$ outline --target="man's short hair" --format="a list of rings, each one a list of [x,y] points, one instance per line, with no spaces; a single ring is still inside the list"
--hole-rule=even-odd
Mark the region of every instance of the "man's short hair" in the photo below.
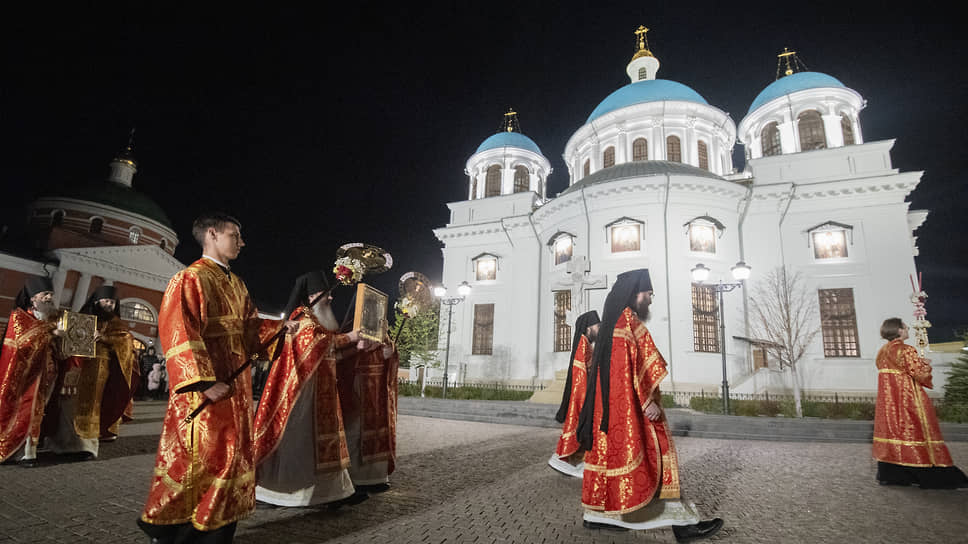
[[[900,337],[900,331],[904,326],[903,321],[899,318],[893,317],[895,318],[889,318],[884,321],[880,329],[880,334],[883,339],[891,341]]]
[[[241,223],[235,218],[229,215],[219,212],[209,212],[201,215],[193,221],[192,234],[196,241],[204,248],[204,241],[205,235],[208,229],[214,227],[219,233],[223,230],[227,223],[233,223],[241,228]]]

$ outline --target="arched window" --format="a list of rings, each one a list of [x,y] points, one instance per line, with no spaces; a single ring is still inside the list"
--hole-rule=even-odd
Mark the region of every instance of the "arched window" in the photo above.
[[[530,188],[530,175],[528,169],[523,166],[518,166],[515,168],[514,181],[514,193],[527,192]]]
[[[121,303],[119,311],[121,318],[125,320],[133,320],[148,323],[156,323],[156,318],[153,310],[148,306],[142,303],[131,301],[125,301]]]
[[[826,148],[826,142],[823,121],[820,113],[815,110],[809,110],[802,113],[798,116],[798,128],[800,140],[800,151],[806,151]]]
[[[51,215],[50,221],[52,226],[58,226],[62,225],[64,220],[65,214],[64,210],[55,210]]]
[[[90,220],[89,232],[93,234],[100,234],[103,229],[104,220],[99,217],[95,217]]]
[[[167,248],[167,240],[163,238],[162,238],[159,246],[162,250],[166,250]]]
[[[841,126],[844,144],[845,145],[853,145],[856,143],[855,140],[852,123],[850,119],[847,114],[842,114],[841,119]]]
[[[680,139],[675,135],[667,137],[667,160],[674,162],[682,162]]]
[[[587,177],[590,173],[590,159],[586,159],[583,166],[583,177]]]
[[[138,227],[131,227],[129,230],[129,242],[132,244],[138,244],[140,240],[140,237],[143,231]]]
[[[639,138],[633,141],[633,161],[643,161],[648,160],[648,143],[647,139],[643,138]]]
[[[615,165],[615,148],[611,146],[606,148],[603,154],[603,168],[607,168],[611,167]]]
[[[704,170],[709,170],[708,153],[708,148],[707,144],[703,141],[698,141],[698,155],[699,167]]]
[[[762,152],[763,156],[773,156],[780,155],[782,152],[778,127],[777,122],[771,122],[764,127],[761,133],[761,138]]]
[[[646,80],[647,78],[647,70],[645,67],[641,67],[638,71],[638,80]]]
[[[485,191],[485,197],[498,196],[501,194],[501,167],[498,165],[492,165],[486,170]]]

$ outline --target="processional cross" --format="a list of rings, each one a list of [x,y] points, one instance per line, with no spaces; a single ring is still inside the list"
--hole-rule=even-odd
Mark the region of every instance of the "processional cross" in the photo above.
[[[568,324],[573,324],[579,316],[588,311],[585,292],[594,289],[606,289],[606,279],[604,275],[590,275],[590,264],[586,256],[575,256],[566,264],[567,279],[556,283],[556,287],[568,289],[571,294],[571,308],[567,313]]]

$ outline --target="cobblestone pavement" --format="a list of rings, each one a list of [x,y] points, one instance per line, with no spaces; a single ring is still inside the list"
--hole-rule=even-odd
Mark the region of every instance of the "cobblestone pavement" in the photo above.
[[[546,465],[559,433],[552,429],[399,416],[398,471],[391,476],[392,489],[361,504],[336,510],[261,507],[239,526],[236,543],[406,543],[675,542],[670,529],[639,532],[588,531],[582,527],[580,503],[581,481],[558,474]],[[870,444],[824,444],[684,438],[677,439],[685,497],[695,502],[703,516],[723,516],[726,525],[714,541],[745,543],[814,542],[968,542],[968,491],[939,491],[877,486],[873,478],[875,467],[869,456]],[[142,508],[154,457],[163,406],[151,404],[137,406],[138,424],[124,426],[120,441],[102,446],[101,458],[94,462],[59,464],[51,458],[34,470],[0,465],[0,543],[101,542],[146,542],[134,523]],[[968,466],[968,442],[948,444],[957,463]]]

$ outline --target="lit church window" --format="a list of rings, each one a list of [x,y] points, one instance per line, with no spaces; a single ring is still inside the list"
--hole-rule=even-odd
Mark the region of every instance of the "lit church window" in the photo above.
[[[502,170],[500,165],[492,165],[487,169],[485,179],[485,192],[484,197],[500,196],[501,192],[501,182]]]
[[[641,224],[628,223],[628,224],[615,225],[611,227],[611,252],[616,253],[632,251],[639,251],[641,247]]]
[[[552,245],[554,253],[555,265],[559,265],[571,260],[573,255],[573,248],[574,244],[572,235],[565,233],[560,233],[553,238]]]
[[[497,260],[494,256],[480,256],[475,261],[476,281],[492,280],[496,280]]]
[[[603,154],[603,168],[607,168],[611,167],[615,165],[615,148],[611,146],[606,148]]]
[[[848,256],[847,247],[847,239],[845,230],[827,230],[812,233],[814,252],[814,258],[820,259],[844,258]]]
[[[715,226],[697,222],[691,224],[689,228],[689,233],[690,251],[715,254],[716,252],[716,243]]]
[[[122,302],[120,306],[119,312],[122,319],[139,321],[149,323],[155,323],[156,319],[152,310],[147,306],[137,302],[130,301],[128,302]]]
[[[716,239],[721,237],[726,227],[718,220],[710,216],[706,215],[693,218],[682,226],[685,226],[689,242],[689,250],[693,252],[711,254],[715,254],[717,251]]]
[[[518,166],[515,168],[514,179],[514,193],[526,192],[529,190],[530,184],[530,174],[527,168],[523,166]]]
[[[136,227],[132,227],[129,231],[129,242],[132,244],[138,244],[140,239],[141,234],[141,230]]]

